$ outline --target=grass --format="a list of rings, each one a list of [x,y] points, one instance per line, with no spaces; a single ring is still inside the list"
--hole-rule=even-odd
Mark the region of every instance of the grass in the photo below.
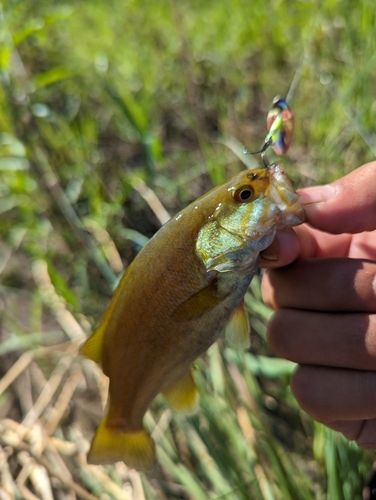
[[[294,146],[284,161],[297,187],[330,181],[375,158],[375,15],[372,1],[271,2],[219,0],[215,2],[72,1],[65,3],[44,0],[0,1],[0,341],[0,497],[15,499],[211,499],[359,499],[373,456],[309,419],[297,406],[288,383],[293,364],[275,358],[265,342],[265,325],[271,313],[262,302],[257,278],[247,296],[253,335],[251,353],[234,351],[219,340],[198,363],[195,375],[201,398],[200,410],[189,418],[171,412],[162,399],[157,398],[145,421],[157,443],[159,466],[151,472],[141,475],[120,464],[104,467],[87,466],[84,457],[106,401],[107,382],[93,363],[78,356],[78,345],[97,323],[123,270],[166,218],[216,184],[242,168],[242,146],[257,150],[263,142],[266,112],[275,94],[286,95],[304,53],[301,74],[291,101],[298,125]]]

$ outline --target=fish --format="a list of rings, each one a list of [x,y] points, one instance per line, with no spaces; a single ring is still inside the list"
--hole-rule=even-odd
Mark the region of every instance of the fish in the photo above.
[[[192,373],[192,365],[215,341],[225,327],[231,344],[246,348],[250,346],[249,322],[244,302],[244,296],[257,269],[260,252],[271,244],[277,230],[292,227],[304,221],[304,210],[283,167],[277,163],[263,168],[243,171],[206,193],[169,220],[149,241],[126,270],[97,329],[87,340],[81,349],[82,354],[99,364],[109,380],[109,396],[106,414],[96,430],[88,455],[88,464],[104,464],[122,461],[130,467],[140,470],[149,470],[156,462],[155,444],[143,425],[143,417],[157,394],[161,393],[173,409],[189,414],[197,409],[199,397]]]

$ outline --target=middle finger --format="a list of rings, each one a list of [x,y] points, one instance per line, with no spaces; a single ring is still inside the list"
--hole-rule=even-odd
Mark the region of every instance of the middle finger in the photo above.
[[[297,261],[290,265],[279,269],[270,269],[265,272],[262,284],[263,297],[266,303],[275,309],[285,308],[283,307],[332,312],[359,312],[376,313],[376,263],[372,261],[343,258],[328,258],[326,259],[306,259]]]

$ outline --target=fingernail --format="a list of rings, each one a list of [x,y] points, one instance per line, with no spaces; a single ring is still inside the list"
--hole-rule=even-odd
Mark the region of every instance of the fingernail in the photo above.
[[[268,261],[277,261],[279,257],[279,245],[277,237],[276,237],[271,244],[271,245],[264,250],[260,253],[261,258]]]
[[[299,191],[300,198],[303,205],[307,205],[314,204],[327,201],[332,198],[333,198],[337,191],[335,185],[331,184],[327,184],[327,185],[305,188]]]

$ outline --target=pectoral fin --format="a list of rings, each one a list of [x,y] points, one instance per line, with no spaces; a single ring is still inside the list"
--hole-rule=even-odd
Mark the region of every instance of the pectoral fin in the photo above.
[[[242,348],[246,349],[250,347],[250,328],[248,316],[244,301],[243,299],[235,310],[230,320],[225,329],[225,335],[229,342],[233,347]]]
[[[217,280],[213,280],[209,285],[193,295],[178,307],[173,314],[173,318],[178,322],[189,321],[203,316],[207,312],[212,309],[223,301],[223,297],[218,293],[217,284]]]
[[[199,395],[197,388],[192,375],[192,368],[185,375],[165,390],[161,392],[169,404],[174,410],[188,414],[192,413],[196,410],[198,405]]]

